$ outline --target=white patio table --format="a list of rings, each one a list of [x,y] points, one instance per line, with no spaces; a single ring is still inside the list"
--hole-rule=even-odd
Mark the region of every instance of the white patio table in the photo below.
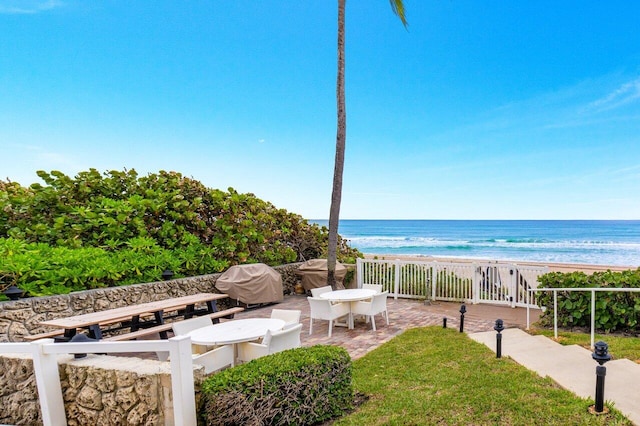
[[[370,299],[376,294],[376,290],[366,289],[346,289],[342,290],[336,290],[320,294],[320,298],[328,299],[333,302],[341,302],[349,304],[349,310],[348,329],[354,329],[354,321],[352,311],[351,313],[352,302],[355,302]]]
[[[234,348],[234,364],[237,357],[237,343],[252,341],[262,338],[266,334],[267,330],[276,331],[282,330],[285,324],[285,320],[268,318],[249,318],[247,319],[232,320],[199,328],[188,333],[193,343],[203,345],[223,345],[232,344]]]

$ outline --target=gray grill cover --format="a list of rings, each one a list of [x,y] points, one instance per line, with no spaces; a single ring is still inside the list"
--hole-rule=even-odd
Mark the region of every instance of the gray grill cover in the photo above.
[[[327,285],[327,259],[311,259],[301,265],[296,273],[301,277],[301,281],[304,289],[307,290],[314,288],[322,287]],[[343,286],[343,281],[348,269],[339,262],[336,262],[335,278],[339,286]]]
[[[283,300],[283,291],[282,278],[280,274],[272,268],[265,264],[257,263],[258,264],[237,265],[231,267],[220,276],[217,280],[215,286],[218,290],[229,295],[230,298],[235,299],[243,303],[248,304],[279,302]]]

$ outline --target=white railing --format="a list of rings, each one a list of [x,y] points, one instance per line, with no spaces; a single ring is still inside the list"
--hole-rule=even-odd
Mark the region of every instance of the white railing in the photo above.
[[[568,292],[578,291],[591,292],[590,333],[590,346],[592,350],[594,347],[595,322],[596,292],[640,292],[640,288],[534,288],[528,290],[528,293],[533,295],[534,292],[545,292],[552,291],[554,299],[553,305],[554,317],[554,337],[558,339],[557,297],[559,291]],[[528,306],[527,309],[527,331],[530,327],[530,314]]]
[[[481,303],[502,304],[514,307],[537,307],[535,295],[528,295],[528,289],[538,288],[538,276],[549,272],[548,267],[524,266],[506,263],[480,262],[476,263],[452,262],[387,260],[370,259],[357,259],[356,269],[358,288],[365,284],[380,284],[396,298],[422,298],[436,300]]]
[[[0,343],[0,353],[30,353],[33,358],[34,370],[40,403],[41,413],[44,426],[58,426],[67,424],[57,361],[57,354],[144,352],[169,352],[170,359],[174,420],[175,425],[195,426],[197,422],[195,400],[191,340],[189,336],[178,336],[165,340],[159,340],[116,342],[79,342],[53,343],[53,339],[43,339],[28,343]]]

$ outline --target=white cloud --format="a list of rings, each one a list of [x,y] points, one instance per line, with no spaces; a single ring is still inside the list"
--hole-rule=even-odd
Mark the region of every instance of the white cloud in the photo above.
[[[61,153],[48,150],[43,147],[35,145],[20,145],[14,144],[13,147],[18,151],[23,151],[24,156],[31,159],[42,168],[46,170],[54,169],[61,166],[72,167],[76,165],[73,159],[66,155]]]
[[[589,111],[600,112],[615,109],[633,102],[640,99],[640,76],[634,80],[623,84],[615,90],[605,96],[590,103],[587,108]]]
[[[67,157],[62,154],[50,152],[42,152],[37,156],[42,160],[48,164],[67,165],[73,164]]]
[[[35,14],[64,6],[64,2],[57,0],[3,0],[0,6],[0,14]]]

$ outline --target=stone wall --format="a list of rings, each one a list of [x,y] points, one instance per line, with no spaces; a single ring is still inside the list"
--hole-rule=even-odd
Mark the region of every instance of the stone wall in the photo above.
[[[15,301],[0,302],[0,342],[15,342],[24,341],[23,336],[41,333],[52,330],[39,325],[39,322],[51,319],[65,317],[141,303],[204,292],[218,292],[214,287],[220,273],[158,282],[91,290],[55,296],[26,298]],[[283,276],[283,291],[284,295],[293,294],[298,277],[294,274],[301,264],[297,263],[273,267]],[[229,308],[230,301],[223,299],[217,302],[220,309]]]
[[[75,359],[70,355],[59,355],[58,361],[66,415],[68,425],[173,425],[170,366],[169,362],[163,362],[133,358],[89,354],[86,358]],[[0,367],[4,373],[0,377],[0,423],[16,425],[41,425],[42,421],[32,361],[30,355],[6,354],[0,357]],[[197,389],[204,378],[204,367],[194,365],[194,381]]]
[[[170,363],[146,359],[89,354],[86,358],[78,359],[66,355],[59,357],[59,371],[69,425],[156,425],[173,424],[171,394]],[[140,303],[204,292],[218,292],[213,286],[220,273],[158,282],[92,290],[56,296],[26,298],[15,301],[0,302],[0,342],[24,341],[23,336],[49,331],[38,324],[42,320],[64,317]],[[18,354],[0,354],[0,424],[29,425],[42,425],[38,395],[31,356]],[[283,294],[293,294],[298,279],[295,272],[301,264],[290,264],[274,267],[283,277]],[[194,366],[194,379],[197,390],[204,377],[203,367]],[[229,308],[231,301],[223,299],[218,301],[219,309]]]

